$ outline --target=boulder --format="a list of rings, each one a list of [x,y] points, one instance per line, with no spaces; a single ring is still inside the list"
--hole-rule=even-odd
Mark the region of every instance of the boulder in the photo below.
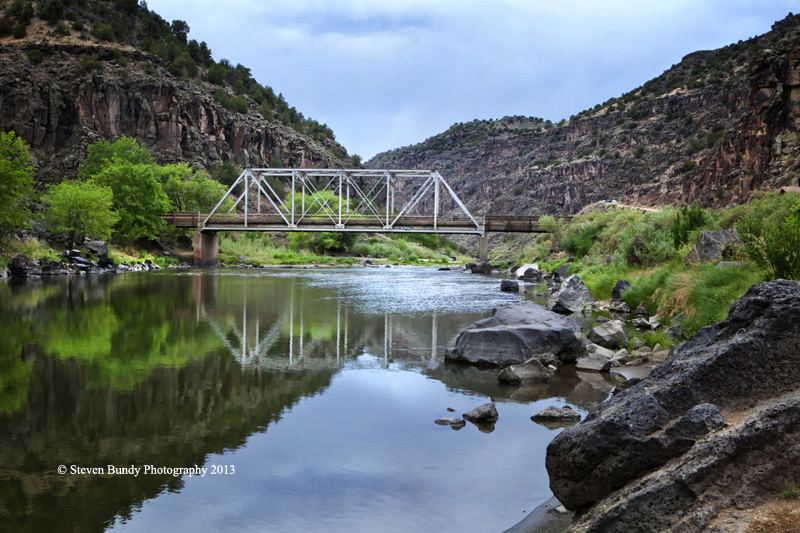
[[[535,357],[545,366],[554,362],[565,363],[573,363],[578,356],[585,354],[585,350],[580,341],[580,328],[574,320],[550,311],[532,302],[523,302],[507,307],[493,309],[491,317],[476,322],[465,329],[458,335],[454,348],[445,351],[446,360],[482,365],[503,367],[525,362]]]
[[[471,262],[464,266],[466,269],[471,271],[471,273],[476,274],[491,274],[492,270],[492,265],[487,261],[474,261],[476,262]]]
[[[511,292],[519,292],[519,283],[515,281],[509,280],[502,280],[500,286],[500,291]]]
[[[461,416],[466,420],[478,424],[492,423],[497,420],[499,416],[494,403],[486,403],[467,412]]]
[[[531,420],[536,421],[577,421],[581,419],[581,415],[570,407],[566,406],[560,408],[553,406],[548,406],[548,407],[536,413],[535,415],[531,416]]]
[[[595,300],[591,293],[576,274],[567,278],[561,287],[548,298],[547,305],[548,309],[558,313],[566,314],[575,313],[580,313],[586,307],[591,305]]]
[[[591,341],[606,348],[618,349],[621,345],[628,343],[628,339],[623,328],[625,324],[619,320],[611,320],[601,324],[594,328],[587,336]]]
[[[620,313],[627,313],[625,314],[632,312],[628,304],[622,300],[612,300],[609,305],[609,311]]]
[[[627,281],[621,278],[612,289],[611,297],[612,301],[615,300],[621,300],[622,292],[631,288],[631,284]]]
[[[539,270],[538,263],[534,263],[530,264],[524,264],[513,271],[513,274],[518,278],[522,278],[526,276],[526,275],[531,276],[539,275]]]
[[[702,329],[645,379],[602,403],[579,424],[556,436],[547,449],[546,464],[553,493],[567,508],[586,511],[570,531],[704,531],[721,510],[733,506],[750,506],[773,499],[788,474],[800,472],[800,399],[786,397],[800,382],[800,282],[778,280],[751,287],[745,295],[731,306],[728,317],[718,324]],[[736,421],[728,428],[720,412],[737,412]]]
[[[703,231],[698,235],[695,247],[688,253],[684,260],[687,264],[698,261],[708,261],[717,260],[729,255],[734,248],[741,245],[742,243],[735,229],[718,231]]]
[[[89,252],[95,256],[99,257],[108,255],[108,247],[106,241],[87,241],[84,245]]]
[[[686,339],[687,335],[684,329],[679,325],[675,325],[666,329],[666,333],[669,339],[674,342],[678,342],[682,341]]]
[[[578,359],[576,363],[576,370],[585,371],[608,372],[612,366],[612,360],[601,353],[594,353]]]
[[[30,260],[25,254],[14,256],[9,265],[9,270],[12,277],[19,278],[26,278],[34,276],[42,276],[42,271],[36,262]]]
[[[564,279],[568,277],[569,272],[571,265],[570,263],[565,263],[557,268],[554,272],[554,275],[561,279]]]
[[[43,276],[49,276],[66,275],[70,274],[70,272],[66,265],[58,261],[52,261],[42,260],[41,263],[42,264],[41,269]]]
[[[115,266],[115,264],[114,260],[108,257],[108,255],[103,255],[98,257],[98,265],[102,268],[110,268]]]
[[[542,364],[538,359],[532,359],[523,363],[509,366],[503,369],[498,376],[498,381],[509,383],[517,383],[546,382],[552,376],[553,372]]]

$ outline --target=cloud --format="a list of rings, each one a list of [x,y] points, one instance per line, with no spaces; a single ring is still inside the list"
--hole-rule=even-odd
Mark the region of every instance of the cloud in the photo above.
[[[379,151],[419,142],[456,122],[518,114],[558,120],[637,87],[695,50],[715,48],[768,31],[771,23],[785,16],[793,6],[791,1],[756,2],[741,0],[675,0],[655,4],[649,0],[562,0],[557,2],[537,0],[400,0],[375,2],[370,0],[276,0],[268,2],[233,0],[221,6],[208,0],[150,0],[149,7],[169,20],[181,17],[191,26],[190,37],[207,42],[218,60],[223,57],[250,67],[256,79],[283,94],[288,102],[306,115],[328,124],[350,151],[368,157]]]

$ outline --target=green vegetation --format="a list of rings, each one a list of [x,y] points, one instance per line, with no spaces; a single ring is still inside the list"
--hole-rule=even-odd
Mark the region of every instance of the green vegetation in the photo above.
[[[577,273],[597,299],[610,299],[612,289],[619,279],[627,279],[633,286],[623,294],[623,299],[633,308],[645,303],[651,312],[667,317],[682,315],[680,323],[689,333],[724,319],[732,302],[743,295],[751,285],[779,277],[800,279],[800,194],[790,193],[784,195],[762,194],[749,203],[713,213],[697,205],[646,213],[629,210],[597,211],[573,218],[569,223],[558,223],[553,217],[542,217],[540,224],[551,233],[538,236],[516,259],[519,263],[538,261],[542,268],[551,271],[565,263],[568,255],[575,256],[569,273]],[[684,262],[701,231],[726,229],[736,227],[744,245],[726,258],[741,262],[740,266],[720,268],[713,262]],[[644,341],[649,345],[661,344],[668,347],[667,339],[652,334]]]
[[[75,242],[87,235],[102,239],[107,239],[111,236],[112,228],[119,218],[116,212],[112,210],[113,193],[110,188],[97,185],[91,182],[64,181],[50,188],[45,199],[51,205],[45,213],[45,219],[52,234],[67,235],[67,248],[72,249]]]
[[[0,191],[0,236],[15,228],[25,227],[30,219],[31,213],[27,202],[33,193],[33,177],[34,169],[30,162],[29,147],[13,131],[0,135]]]

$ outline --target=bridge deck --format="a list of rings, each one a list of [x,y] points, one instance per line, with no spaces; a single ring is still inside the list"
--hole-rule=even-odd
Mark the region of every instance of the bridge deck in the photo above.
[[[457,233],[481,234],[469,218],[449,219],[438,219],[435,226],[432,217],[423,217],[403,216],[396,220],[391,229],[387,229],[382,222],[373,217],[354,217],[342,220],[343,226],[337,226],[336,221],[326,216],[304,217],[296,222],[296,227],[292,228],[282,216],[271,214],[248,214],[245,225],[245,214],[213,214],[203,226],[203,222],[208,215],[195,212],[174,212],[162,217],[167,223],[177,227],[196,228],[208,231],[317,231],[386,232]],[[484,216],[484,232],[507,232],[542,233],[546,231],[539,225],[539,216],[492,216]]]

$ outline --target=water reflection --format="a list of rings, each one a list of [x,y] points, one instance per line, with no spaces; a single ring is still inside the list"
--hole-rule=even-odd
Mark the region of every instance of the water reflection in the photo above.
[[[241,530],[373,530],[390,512],[394,530],[429,529],[487,530],[486,524],[515,523],[521,516],[503,515],[512,501],[515,514],[534,499],[550,496],[543,470],[544,447],[554,433],[528,420],[544,401],[589,409],[606,397],[613,386],[606,378],[565,372],[545,386],[499,386],[495,371],[443,364],[443,352],[461,330],[493,307],[519,300],[521,295],[501,293],[493,280],[479,276],[412,269],[354,271],[316,270],[152,273],[0,285],[0,435],[0,521],[14,530],[102,530],[111,526],[145,530],[178,528],[187,505],[198,516],[191,529],[225,529],[231,523],[220,500],[246,507],[236,523]],[[58,475],[58,465],[90,467],[145,465],[185,467],[216,461],[235,462],[244,472],[231,479],[210,481],[170,476]],[[502,419],[490,437],[477,431],[445,432],[431,422],[452,406],[459,414],[489,398],[502,404]],[[525,452],[500,468],[489,462],[510,448]],[[457,509],[458,518],[441,516],[441,509]],[[485,503],[481,509],[468,503],[467,494]],[[265,517],[264,500],[276,504]],[[306,506],[316,500],[313,514]]]

